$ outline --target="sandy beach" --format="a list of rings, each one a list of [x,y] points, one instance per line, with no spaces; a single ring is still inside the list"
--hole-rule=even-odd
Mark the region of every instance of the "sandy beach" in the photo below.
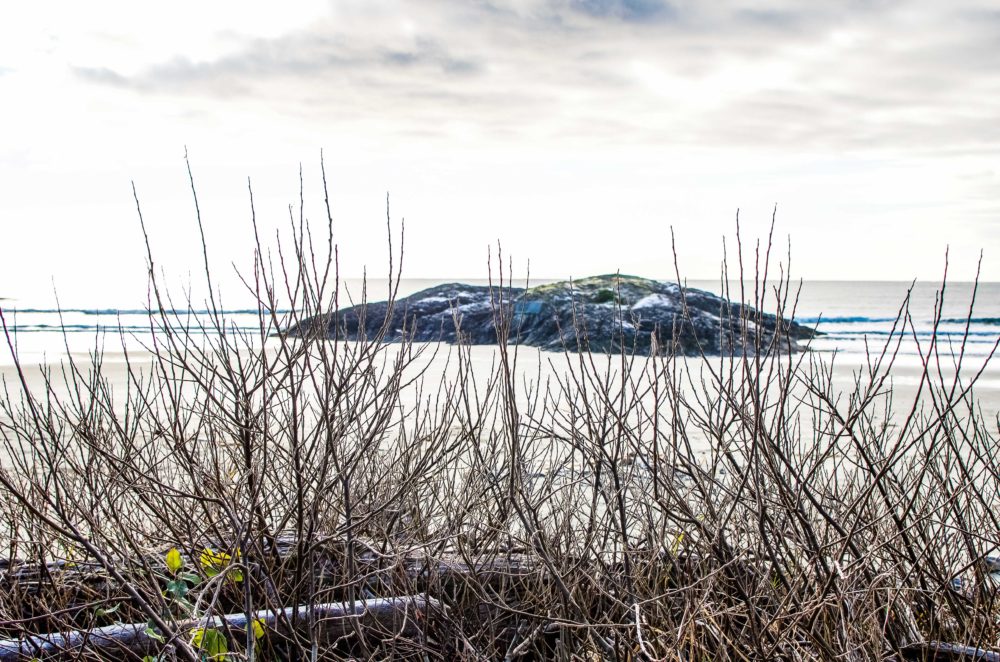
[[[1000,413],[1000,361],[994,360],[986,363],[983,357],[966,358],[958,383],[954,379],[955,371],[943,360],[940,368],[934,363],[926,378],[918,356],[901,356],[896,359],[880,392],[884,394],[878,401],[888,403],[890,394],[895,419],[905,418],[917,400],[928,414],[933,414],[933,403],[928,393],[955,390],[960,392],[969,389],[967,402],[980,411],[986,423],[995,425]],[[13,401],[17,399],[23,374],[25,384],[38,396],[44,396],[46,384],[50,384],[53,393],[61,397],[71,391],[74,373],[67,358],[72,358],[80,377],[89,374],[92,365],[91,354],[80,352],[47,356],[45,362],[39,361],[37,354],[27,358],[20,373],[9,358],[0,364],[0,376]],[[539,351],[534,348],[520,348],[517,353],[516,376],[518,401],[526,406],[540,385],[555,384],[580,360],[578,355]],[[132,347],[126,352],[106,349],[101,357],[100,374],[107,387],[123,402],[128,387],[134,388],[136,376],[149,377],[155,356],[144,348]],[[861,355],[826,352],[811,352],[793,357],[817,368],[830,369],[834,387],[845,401],[860,376],[863,382],[868,380],[869,362]],[[447,344],[422,346],[422,357],[411,368],[412,372],[422,371],[426,397],[426,385],[436,385],[442,377],[454,380],[457,374],[455,348]],[[475,379],[481,382],[489,377],[500,357],[496,347],[474,346],[469,349],[468,359]],[[673,369],[687,371],[698,380],[703,378],[711,383],[712,373],[720,370],[719,358],[680,357],[672,361]],[[594,355],[595,362],[603,370],[620,371],[621,358]],[[632,379],[643,379],[651,367],[640,359],[631,368]],[[385,353],[386,358],[394,357],[399,345],[387,345]]]

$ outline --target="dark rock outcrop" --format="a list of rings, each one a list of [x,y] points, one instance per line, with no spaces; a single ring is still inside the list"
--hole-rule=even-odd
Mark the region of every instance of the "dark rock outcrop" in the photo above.
[[[722,354],[763,351],[776,341],[781,350],[801,351],[801,342],[817,334],[810,328],[738,305],[705,291],[632,276],[606,275],[533,287],[503,289],[455,283],[435,286],[392,303],[380,302],[345,309],[333,316],[312,317],[288,332],[293,335],[311,333],[351,340],[364,337],[372,341],[384,330],[383,342],[397,342],[406,338],[418,342],[494,344],[505,334],[510,341],[549,350],[612,352],[649,353],[655,346],[656,352],[689,355]],[[509,333],[497,332],[498,327],[509,326]]]

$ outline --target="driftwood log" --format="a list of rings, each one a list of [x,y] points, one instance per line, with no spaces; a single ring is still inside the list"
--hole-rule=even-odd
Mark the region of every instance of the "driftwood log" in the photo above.
[[[251,618],[261,619],[266,629],[278,629],[280,623],[294,619],[305,627],[312,619],[321,642],[331,642],[352,632],[356,625],[366,629],[407,636],[419,634],[426,610],[439,608],[437,601],[420,595],[409,596],[361,600],[350,603],[336,603],[290,607],[280,611],[263,610],[253,613]],[[84,648],[92,652],[119,655],[130,654],[134,656],[153,654],[165,646],[149,631],[146,623],[116,624],[89,630],[34,635],[20,640],[0,640],[0,662],[14,662],[78,651]],[[216,628],[245,633],[248,626],[247,614],[239,613],[181,623],[177,630],[185,635],[194,628]]]
[[[900,651],[902,660],[910,662],[1000,662],[1000,653],[969,646],[937,642],[926,642],[913,644],[906,646]]]
[[[537,560],[522,551],[497,551],[494,555],[479,554],[472,560],[448,553],[433,558],[409,555],[396,559],[369,553],[359,555],[357,568],[367,576],[370,589],[438,592],[450,585],[460,585],[472,578],[486,586],[525,579],[536,573],[546,573]],[[422,625],[415,614],[439,606],[436,600],[419,595],[400,597],[382,597],[348,603],[322,604],[310,607],[320,626],[314,634],[322,641],[328,642],[351,633],[357,625],[365,629],[395,633],[409,637],[420,632]],[[114,625],[97,628],[48,634],[31,634],[18,639],[0,640],[0,662],[29,659],[84,648],[96,652],[125,652],[139,657],[164,647],[147,633],[147,624]],[[72,577],[76,582],[100,586],[108,581],[101,567],[88,563],[35,565],[16,563],[0,565],[0,586],[10,583],[17,584],[30,593],[48,576]],[[1000,662],[1000,652],[954,643],[917,641],[895,650],[887,659],[896,662]],[[245,614],[237,613],[212,619],[180,624],[178,632],[187,633],[194,627],[215,627],[245,633],[247,622]],[[306,624],[310,606],[299,606],[277,611],[258,611],[254,617],[263,619],[268,628],[280,629],[280,623],[295,619]],[[672,563],[686,566],[698,560],[685,557],[676,559]],[[282,557],[291,553],[288,545],[280,549]]]

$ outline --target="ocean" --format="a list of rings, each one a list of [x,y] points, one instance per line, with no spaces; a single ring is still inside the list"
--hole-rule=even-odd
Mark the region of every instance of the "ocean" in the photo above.
[[[822,334],[812,341],[811,348],[820,353],[836,353],[840,361],[856,362],[881,349],[891,339],[900,361],[919,362],[934,335],[940,348],[952,347],[957,355],[964,342],[964,360],[981,363],[992,354],[1000,338],[1000,283],[947,283],[942,298],[940,283],[888,281],[807,281],[792,287],[797,294],[793,319],[816,329]],[[0,302],[11,337],[23,362],[51,362],[67,352],[82,353],[101,347],[108,351],[121,349],[122,342],[128,348],[140,349],[148,346],[151,337],[150,320],[143,307],[110,305],[56,309],[50,302],[8,300]],[[229,329],[259,332],[257,309],[235,307],[224,312]],[[406,296],[427,287],[452,281],[445,279],[405,279],[399,284],[399,296]],[[367,282],[368,300],[384,299],[388,291],[388,280],[372,279]],[[189,332],[204,333],[200,323],[205,322],[205,311],[194,306],[193,314],[183,322]],[[720,294],[724,291],[719,281],[687,281],[688,286]],[[360,296],[362,281],[348,280],[343,282],[342,306],[348,301],[346,292]],[[902,308],[909,292],[908,316],[905,333],[900,333]],[[0,352],[0,365],[12,364],[12,352],[6,346]],[[731,297],[739,298],[739,283],[728,283]],[[486,280],[466,280],[462,282],[488,284]],[[752,284],[744,287],[750,297]]]

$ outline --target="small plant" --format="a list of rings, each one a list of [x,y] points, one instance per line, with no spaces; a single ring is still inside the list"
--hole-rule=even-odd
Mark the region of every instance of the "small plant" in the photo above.
[[[161,575],[161,580],[166,582],[165,596],[170,599],[170,605],[178,608],[183,615],[188,616],[193,614],[194,606],[187,598],[189,591],[200,584],[202,579],[198,574],[190,572],[182,572],[185,564],[179,549],[172,548],[165,554],[164,563],[168,573],[165,577]]]
[[[599,304],[612,303],[617,300],[616,294],[613,290],[606,288],[602,288],[596,292],[593,299],[593,303]]]

